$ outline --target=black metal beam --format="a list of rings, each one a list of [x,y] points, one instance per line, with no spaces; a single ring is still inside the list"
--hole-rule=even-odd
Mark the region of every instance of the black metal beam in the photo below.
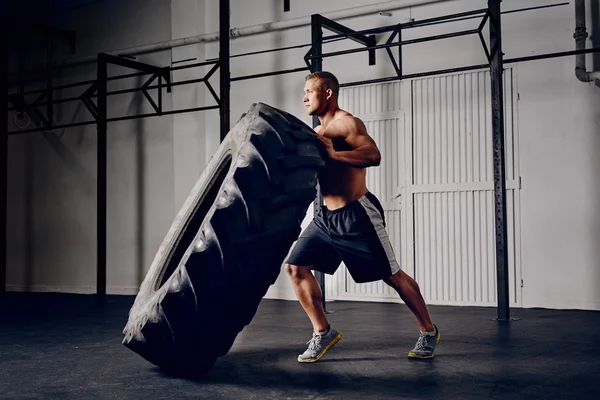
[[[8,192],[7,183],[8,145],[7,122],[7,114],[2,112],[0,116],[0,300],[4,297],[6,290],[7,260],[7,202]],[[8,92],[7,63],[7,31],[6,2],[0,2],[0,94],[2,97],[1,104],[6,104]]]
[[[466,17],[476,18],[478,15],[483,14],[488,10],[486,9],[481,9],[435,17],[427,19],[419,20],[398,24],[389,25],[380,27],[355,31],[355,33],[351,33],[332,35],[323,37],[323,41],[340,38],[347,38],[353,35],[377,34],[395,31],[399,25],[403,29],[416,28],[422,26],[430,25],[436,23],[448,23],[462,20]]]
[[[491,84],[493,161],[495,210],[496,256],[497,277],[498,321],[510,321],[509,273],[508,264],[506,193],[504,110],[503,75],[503,64],[501,18],[501,0],[488,0],[489,15],[491,58],[490,66]]]
[[[374,47],[376,43],[376,37],[373,35],[369,36],[355,31],[345,26],[327,18],[317,14],[321,28],[325,28],[333,32],[349,39],[365,46],[369,49],[369,65],[375,65],[375,51]],[[321,33],[321,43],[324,41]]]
[[[220,48],[219,55],[220,77],[220,138],[222,142],[230,130],[230,45],[229,41],[230,23],[230,0],[219,0],[219,23],[220,29],[219,44]]]
[[[310,71],[309,67],[299,67],[299,68],[275,71],[264,73],[255,74],[247,75],[236,77],[231,78],[231,82],[238,81],[253,79],[272,76],[280,75],[299,72]]]
[[[97,86],[98,86],[98,81],[91,81],[91,85],[82,95],[65,99],[53,100],[52,89],[42,93],[33,104],[26,104],[24,97],[20,94],[13,94],[9,95],[9,99],[15,108],[8,108],[26,112],[31,116],[38,127],[38,131],[44,130],[50,127],[57,128],[62,126],[53,126],[52,112],[52,105],[74,101],[82,101],[92,116],[96,119],[98,118],[98,108],[92,101],[92,97],[100,97]],[[163,86],[162,79],[166,81],[167,92],[171,92],[173,86],[170,77],[170,68],[160,67],[150,65],[131,60],[104,54],[102,54],[102,60],[107,64],[113,64],[129,68],[133,68],[142,70],[144,74],[148,73],[152,75],[141,88],[136,88],[110,92],[107,91],[104,95],[108,96],[120,94],[131,93],[141,91],[159,116],[164,113],[162,108],[163,102],[162,90]],[[158,89],[158,105],[147,91],[154,88]],[[43,115],[36,107],[44,104],[48,105],[48,118]],[[158,85],[151,86],[152,82],[158,78]],[[196,80],[203,83],[208,77]],[[44,97],[49,97],[48,101],[42,102]],[[51,77],[49,77],[48,85],[51,86]],[[138,73],[133,75],[139,76],[143,76]],[[106,82],[112,79],[107,77]],[[210,71],[215,71],[216,66]],[[17,132],[9,132],[10,135]],[[204,82],[209,86],[208,82]]]
[[[161,114],[157,113],[149,113],[131,116],[126,116],[107,118],[107,123],[121,121],[155,117],[160,116],[194,112],[219,109],[219,105],[215,105],[211,106],[197,107],[165,111]],[[96,119],[91,121],[86,121],[53,126],[53,129],[62,129],[92,125],[97,123]],[[9,135],[17,135],[38,132],[42,130],[40,127],[21,131],[8,132]]]
[[[350,49],[328,53],[324,53],[318,58],[327,58],[342,55],[357,53],[365,51],[372,51],[407,45],[450,38],[476,34],[480,31],[476,29],[468,30],[450,33],[430,36],[402,41],[370,46],[364,48]],[[304,58],[308,60],[313,60],[319,57],[313,54]]]
[[[290,10],[290,0],[284,0],[284,12],[289,12]]]
[[[571,56],[579,54],[583,54],[600,53],[600,48],[590,48],[590,49],[551,53],[515,58],[504,59],[502,64],[507,64],[530,61]],[[479,64],[469,66],[436,70],[403,75],[402,79],[412,79],[422,77],[433,76],[466,71],[489,68],[490,64]],[[402,80],[397,76],[390,76],[388,77],[342,83],[341,82],[340,87],[349,87],[368,84],[388,82]]]
[[[323,70],[322,61],[318,56],[322,53],[322,49],[323,33],[321,23],[323,18],[319,15],[315,14],[311,16],[311,54],[317,57],[313,59],[310,68],[310,72],[318,72]],[[322,305],[324,310],[326,311],[326,301],[325,278],[325,274],[319,271],[315,271],[315,276],[322,292]],[[315,218],[317,216],[317,212],[323,203],[323,197],[320,189],[320,185],[317,185],[317,195],[314,201],[314,207],[313,214]],[[312,122],[313,128],[317,127],[320,123],[319,118],[313,115]]]
[[[349,87],[359,85],[388,82],[404,79],[409,79],[482,69],[489,68],[489,63],[469,66],[437,70],[394,76],[342,83],[340,87]],[[600,53],[600,48],[589,48],[591,49],[576,50],[505,59],[504,64],[539,60],[577,55],[582,54]],[[310,67],[301,67],[299,68],[233,77],[229,80],[232,82],[306,71],[310,71]],[[207,106],[209,107],[194,108],[166,111],[162,111],[163,115],[191,112],[214,109],[220,106]],[[204,82],[208,85],[207,77],[170,83],[172,87]],[[159,114],[150,113],[136,116],[125,116],[114,118],[108,118],[108,122],[156,116]],[[53,129],[68,128],[94,124],[94,121],[55,125]],[[107,92],[107,96],[117,95],[142,91],[142,88],[134,88]],[[44,130],[42,127],[16,131],[8,131],[9,135],[23,134],[37,132]],[[54,100],[53,104],[63,103],[82,100],[82,96]],[[95,80],[80,83],[94,84],[94,93],[83,93],[91,99],[97,97],[95,90]],[[216,92],[209,87],[217,103],[220,103]],[[214,71],[218,66],[218,62],[199,63],[205,65],[215,64]],[[45,101],[35,101],[35,105],[46,105]],[[151,85],[147,89],[157,89],[159,85]],[[13,111],[17,107],[9,107],[7,111]],[[145,75],[138,73],[129,75],[138,76]],[[116,77],[109,77],[108,81],[114,80]],[[69,87],[79,86],[81,84],[73,84]],[[91,114],[96,118],[96,112]]]
[[[468,71],[487,68],[490,65],[486,64],[481,64],[479,65],[474,65],[466,67],[461,67],[444,69],[410,74],[404,74],[401,79],[397,76],[391,76],[382,78],[378,78],[366,80],[362,80],[344,83],[340,84],[340,87],[350,87],[354,86],[378,83],[390,82],[399,80],[410,79],[447,74],[458,72]]]
[[[98,101],[97,108],[98,112],[97,123],[97,294],[103,298],[106,294],[107,262],[107,132],[108,128],[107,117],[107,94],[108,61],[109,57],[105,54],[99,54],[97,65],[97,83]]]
[[[155,67],[168,72],[194,68],[204,66],[217,64],[218,60],[214,60],[212,61],[208,61],[181,66],[175,67]],[[50,89],[57,90],[89,85],[90,85],[96,82],[95,78],[94,80],[89,80],[76,82],[68,84],[54,86]],[[131,78],[136,77],[153,74],[155,72],[135,72],[137,73],[132,73],[112,76],[107,79],[109,82],[121,79]],[[46,88],[27,91],[23,91],[23,95],[31,94],[44,93],[48,90],[47,86]]]
[[[49,125],[48,127],[50,130],[54,122],[54,117],[53,98],[54,100],[53,91],[51,90],[53,83],[53,77],[51,72],[47,72],[46,90],[47,88],[46,96],[48,99],[46,107],[46,117]],[[46,60],[49,66],[53,61],[52,45],[52,41],[49,39],[47,39],[47,51]]]

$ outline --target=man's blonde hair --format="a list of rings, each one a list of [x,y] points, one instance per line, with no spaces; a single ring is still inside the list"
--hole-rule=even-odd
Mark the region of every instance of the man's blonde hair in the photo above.
[[[316,72],[310,74],[306,76],[305,81],[313,79],[319,81],[319,88],[323,90],[331,89],[336,98],[339,93],[339,82],[335,75],[330,72],[324,71],[320,71]]]

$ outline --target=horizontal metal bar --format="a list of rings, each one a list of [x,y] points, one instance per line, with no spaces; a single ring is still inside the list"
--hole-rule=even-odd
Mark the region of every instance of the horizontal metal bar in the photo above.
[[[274,52],[294,49],[298,49],[311,46],[310,42],[309,44],[305,44],[285,47],[273,49],[269,49],[250,52],[231,55],[230,54],[230,58],[235,58],[247,56],[256,55]],[[220,59],[217,58],[213,59],[208,59],[213,61],[217,61]]]
[[[474,10],[467,12],[448,15],[443,17],[438,17],[425,20],[404,23],[399,25],[404,29],[416,28],[418,27],[456,22],[473,19],[476,19],[478,14],[486,13],[487,9]],[[544,9],[569,5],[568,1],[560,3],[552,4],[510,10],[502,12],[502,14],[507,14]],[[383,33],[392,31],[398,24],[357,31],[357,33],[370,34]],[[342,35],[331,35],[323,38],[324,40],[329,39],[333,39],[343,37]]]
[[[309,71],[309,67],[301,67],[299,68],[291,69],[271,72],[258,74],[248,75],[237,77],[231,78],[231,82],[235,81],[239,81],[265,77],[285,74],[305,71]]]
[[[581,54],[597,53],[600,52],[600,48],[592,48],[590,49],[569,51],[516,58],[504,59],[504,64],[507,64],[537,60],[552,58],[556,58]],[[426,72],[403,75],[402,79],[411,79],[423,77],[439,75],[460,72],[489,68],[489,64],[480,64],[470,66],[438,70]],[[356,86],[366,84],[389,82],[399,80],[401,79],[397,76],[391,76],[389,77],[359,81],[340,84],[340,87],[345,87]]]
[[[312,44],[308,43],[307,44],[303,44],[272,49],[268,49],[256,51],[230,55],[230,58],[236,58],[254,55],[258,55],[263,54],[275,52],[303,48],[312,46]],[[338,38],[331,40],[327,41],[323,41],[324,44],[329,43],[340,41],[346,38]],[[218,61],[218,58],[214,58],[212,59],[208,59],[208,61]]]
[[[203,111],[207,110],[218,109],[218,105],[211,106],[199,107],[167,111],[163,111],[161,115],[157,113],[143,114],[132,116],[117,117],[113,118],[108,118],[106,122],[113,122],[159,116],[164,115],[170,115],[183,113]],[[72,123],[53,126],[51,129],[46,129],[46,131],[90,125],[96,124],[96,121],[86,121],[84,122]],[[10,131],[6,133],[9,135],[14,135],[30,133],[44,131],[43,127],[17,131]]]
[[[180,60],[172,61],[172,65],[182,63],[196,60],[198,58],[187,58],[189,59],[184,59]]]
[[[422,77],[432,76],[450,73],[469,71],[479,69],[489,68],[489,64],[482,64],[480,65],[475,65],[464,67],[453,68],[410,74],[405,74],[401,79],[396,75],[388,77],[375,79],[358,81],[347,83],[340,84],[340,87],[348,87],[368,84],[389,82],[394,81],[408,79],[412,79]]]
[[[569,3],[560,3],[556,4],[552,4],[540,6],[523,8],[519,9],[505,11],[500,14],[508,14],[529,11],[550,8],[561,6],[569,5]],[[478,17],[471,16],[469,17],[457,18],[457,19],[450,21],[432,22],[427,24],[423,24],[419,26],[429,26],[441,24],[446,23],[463,21],[475,19]]]
[[[162,114],[157,113],[153,113],[143,114],[132,116],[127,116],[111,118],[107,119],[108,122],[116,122],[120,121],[138,119],[166,115],[170,115],[191,112],[195,112],[208,110],[215,109],[219,109],[219,105],[212,106],[208,106],[192,108],[176,110],[167,111],[163,111]]]
[[[520,12],[537,10],[550,8],[562,6],[567,6],[571,3],[567,2],[561,2],[563,3],[558,3],[545,5],[528,7],[522,8],[521,9],[509,10],[501,12],[501,14],[508,14]]]
[[[116,91],[107,92],[107,96],[111,96],[132,93],[143,91],[145,88],[134,88],[132,89],[124,89]],[[199,78],[195,79],[177,82],[171,84],[171,87],[203,82],[205,78]],[[63,99],[55,100],[51,104],[58,104],[71,102],[80,100],[82,96],[76,96]],[[151,85],[153,86],[148,86],[145,90],[159,89],[159,85]],[[95,98],[99,95],[93,94],[86,97]],[[48,104],[47,100],[46,102],[41,102],[39,106]],[[12,107],[7,110],[12,111],[16,110],[16,107]],[[166,88],[167,84],[162,84],[161,87]],[[93,83],[96,81],[90,81]]]
[[[298,68],[272,72],[248,75],[231,78],[230,82],[236,81],[249,80],[249,79],[280,75],[305,71],[309,70],[307,66]],[[143,91],[143,88],[136,88],[132,89],[125,89],[117,91],[107,92],[107,96],[119,95]],[[203,82],[205,78],[195,79],[171,83],[171,87]],[[79,96],[54,101],[52,104],[66,103],[67,102],[78,101],[82,98]],[[146,88],[146,90],[157,89],[159,85],[153,85]],[[97,93],[89,96],[89,98],[93,98],[97,97]],[[7,109],[10,111],[15,110],[15,108],[14,107]],[[46,101],[39,104],[42,105],[46,104]],[[165,87],[164,83],[161,87]]]
[[[107,62],[116,65],[144,72],[151,73],[160,73],[163,69],[160,67],[144,63],[127,58],[106,54],[106,58]]]
[[[331,31],[336,33],[365,46],[369,46],[372,40],[370,40],[368,36],[362,33],[357,32],[337,22],[322,16],[319,16],[321,28],[325,28]]]
[[[404,29],[439,23],[449,23],[462,20],[476,18],[476,17],[457,19],[453,21],[452,18],[458,18],[472,14],[474,15],[486,10],[486,9],[472,11],[433,18],[426,20],[417,21],[401,24],[402,28]],[[501,14],[515,13],[518,12],[542,9],[568,5],[568,1],[563,3],[552,4],[505,11]],[[382,27],[357,31],[356,34],[372,34],[388,32],[393,30],[397,24]],[[311,44],[303,44],[305,45],[291,46],[286,48],[266,50],[257,52],[246,53],[232,56],[233,57],[240,57],[250,55],[311,46]],[[208,60],[205,62],[192,64],[183,66],[169,68],[172,71],[212,64],[216,61]],[[53,87],[52,90],[63,89],[91,84],[94,81],[84,81],[80,82]],[[144,75],[147,73],[134,73],[107,78],[109,81]],[[346,39],[347,35],[324,36],[323,40],[336,39]],[[32,94],[45,92],[48,89],[39,89],[41,90],[26,91],[22,94]],[[11,82],[8,87],[18,85],[20,82]],[[61,69],[60,65],[52,69]]]
[[[488,9],[479,9],[466,12],[451,14],[444,16],[436,17],[422,20],[390,25],[386,26],[356,31],[355,33],[347,35],[332,35],[323,37],[323,40],[341,38],[345,38],[354,34],[373,34],[391,32],[399,26],[401,29],[414,28],[423,25],[442,21],[449,22],[453,22],[452,19],[481,14],[485,13]]]
[[[325,53],[319,56],[310,56],[306,57],[307,60],[325,58],[341,55],[345,55],[355,53],[376,49],[382,49],[395,47],[424,42],[444,39],[475,34],[479,32],[476,28],[472,30],[470,30],[438,35],[430,36],[422,38],[412,39],[400,42],[395,42],[388,44],[382,44],[380,45],[340,51],[328,53]]]
[[[596,48],[568,51],[563,52],[549,53],[538,55],[528,56],[506,59],[503,61],[506,63],[511,63],[522,62],[554,58],[583,54],[597,53],[600,52],[600,47],[596,47]]]
[[[488,11],[487,7],[482,9],[480,9],[464,12],[446,15],[441,17],[437,17],[404,23],[401,24],[402,29],[420,27],[418,26],[428,25],[435,22],[447,21],[448,22],[454,22],[448,20],[453,20],[457,18],[461,18],[471,16],[476,16],[480,14],[484,14]]]
[[[189,69],[208,65],[212,65],[219,61],[218,59],[214,60],[173,67],[168,68],[171,71],[175,71]],[[95,80],[89,80],[56,86],[51,87],[50,90],[58,90],[76,87],[80,86],[89,85],[95,82]],[[108,77],[107,81],[111,81],[148,75],[153,74],[150,72],[137,72],[109,77]],[[23,94],[28,94],[45,93],[48,91],[48,87],[44,89],[39,89],[27,91],[24,91]]]
[[[508,59],[503,60],[506,63],[511,63],[537,60],[582,54],[586,54],[600,52],[600,48],[593,48],[589,49],[568,51]],[[486,68],[487,64],[439,70],[428,72],[403,75],[403,79],[410,79],[447,73],[451,73]],[[298,68],[259,74],[248,75],[232,78],[231,81],[240,81],[245,80],[305,71],[309,70],[306,66]],[[340,85],[343,86],[387,82],[391,80],[397,80],[398,76],[392,77],[381,78],[365,81],[359,81]],[[110,92],[106,95],[116,95],[137,92],[142,90],[142,88],[136,88]],[[172,83],[172,86],[179,86],[189,84],[202,82],[204,78],[195,79]],[[55,100],[53,104],[63,103],[80,100],[79,96],[70,98]],[[158,85],[148,86],[148,90],[153,89],[157,89]],[[89,97],[92,98],[97,97],[96,93]],[[10,111],[15,110],[15,107],[7,109]],[[44,105],[48,102],[42,102],[38,105]]]
[[[38,128],[34,128],[15,131],[8,131],[7,134],[10,135],[14,135],[30,133],[37,132],[48,131],[58,129],[62,129],[89,125],[96,124],[96,120],[92,121],[78,122],[76,123],[62,124],[54,126],[50,129]]]

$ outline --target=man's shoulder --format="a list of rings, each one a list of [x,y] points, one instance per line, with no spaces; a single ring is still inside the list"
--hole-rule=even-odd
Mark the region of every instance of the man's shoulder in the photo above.
[[[348,135],[358,134],[366,130],[366,128],[362,120],[348,112],[344,112],[334,121],[338,127],[346,131]]]

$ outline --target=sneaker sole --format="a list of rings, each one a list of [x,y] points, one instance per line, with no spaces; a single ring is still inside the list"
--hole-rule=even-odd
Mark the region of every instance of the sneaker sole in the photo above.
[[[420,356],[412,352],[408,354],[408,358],[417,359],[433,359],[434,357],[434,355]],[[436,345],[439,344],[439,343],[441,339],[441,335],[438,330],[438,337],[437,335]]]
[[[335,338],[331,341],[315,359],[302,359],[298,356],[298,362],[303,363],[313,363],[318,361],[324,356],[326,352],[336,344],[342,337],[342,332],[338,332],[338,333]]]

